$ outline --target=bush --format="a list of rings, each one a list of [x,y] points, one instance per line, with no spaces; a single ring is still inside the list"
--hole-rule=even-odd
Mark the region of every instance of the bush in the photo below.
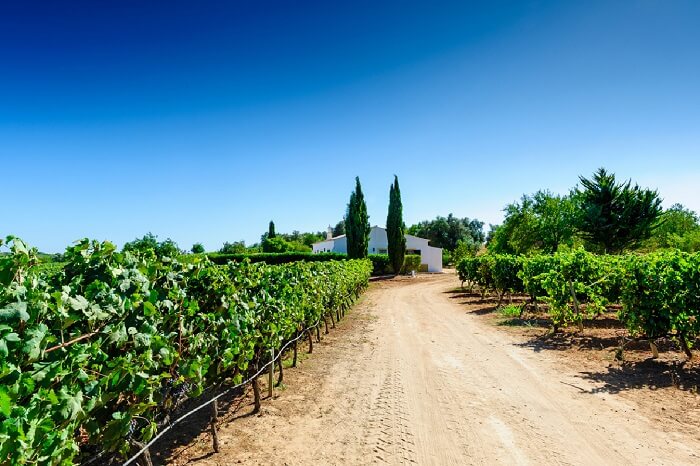
[[[221,254],[245,254],[247,251],[247,249],[244,241],[237,241],[232,243],[228,242],[225,242],[221,249],[218,252]]]
[[[311,252],[311,248],[297,241],[288,241],[281,237],[266,238],[261,245],[263,253],[277,253],[300,252]]]
[[[252,263],[263,262],[270,264],[281,264],[300,261],[313,262],[321,262],[337,260],[344,260],[348,259],[347,255],[342,253],[322,253],[300,252],[290,252],[286,253],[267,253],[231,254],[211,253],[206,255],[214,264],[224,265],[229,262],[240,262],[248,260]]]
[[[373,267],[372,275],[375,276],[392,274],[392,270],[388,255],[386,254],[369,254],[368,257],[371,260]]]
[[[409,273],[413,271],[418,272],[420,268],[421,264],[421,255],[406,255],[404,261],[403,269],[402,273]]]

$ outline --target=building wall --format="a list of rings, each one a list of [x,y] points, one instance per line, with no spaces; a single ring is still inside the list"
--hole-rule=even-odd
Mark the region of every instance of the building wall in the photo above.
[[[428,264],[428,272],[442,272],[442,248],[439,248],[430,246],[426,246],[425,248],[421,250],[421,264]]]
[[[312,245],[312,252],[314,253],[329,252],[333,251],[335,241],[333,240],[327,240],[325,241],[319,242]]]
[[[368,246],[368,254],[386,254],[388,246],[388,239],[387,235],[386,230],[378,227],[372,227],[370,234]]]
[[[335,244],[333,250],[333,252],[342,253],[347,253],[347,238],[344,236],[335,240]]]
[[[410,251],[420,251],[421,259],[421,263],[428,265],[428,272],[442,272],[442,249],[429,246],[429,240],[406,234],[406,249]],[[388,247],[388,240],[386,230],[380,227],[374,226],[370,231],[370,236],[368,246],[368,254],[386,254]],[[332,240],[328,240],[317,243],[313,245],[313,252],[315,253],[331,251],[341,253],[347,253],[347,238],[344,236]]]

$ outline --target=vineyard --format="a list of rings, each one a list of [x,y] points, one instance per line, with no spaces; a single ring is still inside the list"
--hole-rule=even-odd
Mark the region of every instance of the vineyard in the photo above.
[[[96,454],[105,455],[101,460],[126,458],[150,439],[170,420],[170,414],[186,400],[196,399],[212,388],[231,386],[251,377],[257,395],[256,373],[270,358],[270,350],[278,350],[293,341],[306,336],[312,344],[312,328],[318,333],[318,324],[334,324],[365,288],[373,265],[367,260],[300,262],[277,265],[245,261],[217,266],[204,257],[187,263],[148,253],[119,253],[112,243],[83,240],[66,251],[66,265],[59,269],[40,267],[35,251],[17,238],[9,237],[6,242],[10,254],[0,255],[0,464],[76,464]]]
[[[477,286],[483,295],[492,291],[498,294],[500,307],[505,295],[522,294],[529,296],[529,301],[521,306],[521,315],[530,307],[537,308],[539,302],[545,304],[555,330],[568,325],[577,325],[583,331],[584,319],[594,319],[611,308],[618,309],[618,318],[633,337],[649,340],[652,350],[656,353],[655,339],[669,337],[678,342],[688,358],[692,357],[691,349],[700,332],[700,255],[673,250],[641,255],[596,255],[580,249],[551,255],[518,256],[505,254],[488,254],[464,259],[456,266],[460,280],[471,288]]]

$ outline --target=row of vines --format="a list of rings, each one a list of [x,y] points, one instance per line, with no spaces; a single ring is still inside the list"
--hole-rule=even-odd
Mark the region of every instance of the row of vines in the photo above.
[[[550,255],[522,256],[490,254],[464,259],[456,267],[462,283],[478,287],[482,294],[492,291],[497,292],[502,301],[504,294],[527,294],[532,305],[537,306],[537,302],[545,302],[555,328],[573,324],[583,328],[584,319],[596,318],[613,306],[618,309],[619,318],[633,336],[652,340],[670,336],[677,340],[687,355],[691,357],[690,349],[700,333],[700,253],[693,254],[675,250],[642,255],[597,255],[581,250]]]
[[[74,464],[85,459],[86,452],[105,451],[124,458],[135,445],[149,440],[183,399],[196,397],[215,385],[238,383],[267,360],[271,349],[277,349],[311,326],[339,316],[365,288],[373,265],[367,260],[301,262],[279,265],[246,262],[215,265],[205,258],[186,264],[149,254],[119,253],[111,243],[84,240],[66,251],[66,267],[48,272],[39,267],[35,252],[18,239],[10,237],[5,241],[8,253],[0,256],[0,464]]]

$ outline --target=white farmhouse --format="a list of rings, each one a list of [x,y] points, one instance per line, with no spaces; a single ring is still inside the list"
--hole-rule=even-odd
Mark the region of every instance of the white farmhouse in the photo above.
[[[420,255],[422,264],[426,265],[429,272],[442,272],[442,248],[429,246],[429,240],[411,235],[405,233],[406,243],[406,253]],[[315,243],[312,246],[314,253],[330,252],[347,253],[347,242],[346,235],[332,236],[332,228],[329,226],[326,240]],[[368,254],[387,254],[388,250],[388,242],[386,229],[378,226],[373,226],[370,231],[368,250]]]

